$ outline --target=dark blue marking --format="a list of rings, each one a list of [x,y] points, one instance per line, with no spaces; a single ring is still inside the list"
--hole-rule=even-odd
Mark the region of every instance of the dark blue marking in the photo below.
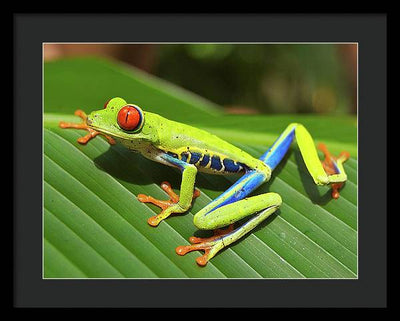
[[[187,161],[189,154],[188,152],[184,152],[182,153],[181,154],[181,160],[185,162]]]
[[[203,167],[207,166],[210,160],[210,159],[209,155],[204,155],[202,160],[200,161],[199,165]]]
[[[266,151],[260,158],[263,162],[267,164],[272,170],[276,167],[283,158],[288,150],[294,138],[295,128],[293,128],[293,130],[276,146],[277,142],[280,138],[280,137],[275,141],[271,148]],[[276,149],[275,150],[271,152],[272,147],[273,148],[276,147]]]
[[[200,153],[190,152],[191,156],[189,163],[192,164],[194,164],[198,162],[202,155]]]
[[[211,165],[210,167],[215,170],[220,171],[222,168],[222,164],[220,158],[217,156],[212,156],[211,161]]]
[[[236,173],[236,172],[240,171],[241,167],[239,164],[240,163],[236,163],[232,160],[227,158],[223,160],[223,164],[225,168],[225,171],[230,172]]]

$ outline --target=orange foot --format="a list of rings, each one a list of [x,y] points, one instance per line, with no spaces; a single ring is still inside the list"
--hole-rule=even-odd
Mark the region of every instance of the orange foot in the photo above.
[[[103,134],[88,127],[86,123],[87,115],[81,110],[76,110],[74,114],[80,117],[83,121],[83,122],[79,124],[61,121],[58,126],[64,129],[67,128],[83,129],[88,131],[89,133],[86,135],[77,139],[78,143],[83,144],[85,144],[98,135],[101,135],[105,137],[109,143],[109,144],[113,145],[115,144],[115,140],[111,137],[107,135]]]
[[[138,200],[143,203],[150,203],[156,205],[162,209],[161,213],[148,219],[148,224],[152,226],[156,226],[159,224],[160,220],[163,216],[165,210],[179,202],[179,196],[173,191],[169,182],[161,182],[161,188],[169,195],[170,199],[168,200],[159,200],[147,195],[141,194],[137,195]],[[200,191],[195,188],[193,195],[193,199],[194,199],[200,196]]]
[[[316,147],[324,153],[325,160],[321,161],[323,167],[325,171],[328,175],[337,174],[338,174],[338,170],[335,164],[337,160],[341,160],[343,162],[347,160],[350,156],[348,152],[346,151],[342,151],[338,157],[333,156],[329,151],[326,146],[325,144],[321,143]],[[340,195],[339,194],[339,189],[345,184],[343,183],[332,183],[331,186],[332,190],[332,194],[331,194],[334,199],[338,199]]]
[[[218,229],[214,231],[214,236],[206,238],[199,238],[193,236],[189,238],[189,242],[193,245],[181,246],[176,247],[176,253],[179,255],[184,255],[189,252],[197,250],[204,250],[205,254],[195,259],[197,264],[201,266],[205,266],[208,262],[216,253],[218,251],[224,246],[223,242],[218,242],[224,235],[228,234],[233,231],[233,223],[228,228],[224,229]]]

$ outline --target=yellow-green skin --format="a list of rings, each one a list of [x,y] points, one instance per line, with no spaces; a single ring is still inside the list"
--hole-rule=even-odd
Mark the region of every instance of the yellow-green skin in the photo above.
[[[121,98],[114,98],[107,103],[107,108],[90,113],[86,121],[90,128],[112,137],[119,143],[131,150],[137,152],[150,159],[167,165],[179,168],[182,172],[182,181],[179,202],[169,207],[156,217],[155,225],[173,213],[182,213],[188,210],[191,205],[197,171],[215,174],[228,174],[232,173],[224,162],[229,161],[230,166],[245,174],[233,186],[205,207],[194,216],[194,223],[198,229],[214,229],[229,225],[249,215],[256,214],[252,219],[236,230],[212,242],[211,249],[207,254],[207,261],[223,248],[242,237],[279,208],[282,202],[281,197],[275,193],[268,193],[247,198],[248,194],[260,185],[270,179],[272,171],[286,152],[295,135],[306,166],[317,185],[329,184],[333,182],[345,182],[346,176],[342,164],[346,159],[338,159],[335,165],[339,171],[333,175],[327,175],[324,170],[319,159],[311,136],[303,126],[295,123],[290,124],[269,150],[259,160],[233,145],[203,130],[167,119],[157,114],[142,111],[139,107],[135,105],[142,113],[144,121],[141,127],[135,131],[127,131],[122,129],[117,122],[117,117],[119,110],[128,103]],[[210,160],[206,166],[200,164],[205,154],[214,160],[214,164]],[[195,162],[190,163],[190,158],[194,155],[201,157]],[[182,158],[186,153],[189,158]]]

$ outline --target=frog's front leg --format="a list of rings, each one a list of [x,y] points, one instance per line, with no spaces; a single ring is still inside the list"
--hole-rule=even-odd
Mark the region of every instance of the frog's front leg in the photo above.
[[[86,135],[77,139],[78,143],[82,144],[86,144],[92,139],[98,135],[102,135],[106,138],[110,145],[114,145],[115,144],[115,140],[111,137],[94,130],[94,129],[88,127],[87,122],[86,124],[87,117],[86,113],[81,110],[76,110],[74,114],[82,119],[82,123],[74,123],[61,121],[59,124],[59,127],[64,129],[68,128],[79,129],[83,129],[88,131],[89,133]]]
[[[167,154],[163,154],[159,156],[163,161],[178,168],[182,171],[182,178],[180,195],[175,194],[172,189],[170,184],[167,182],[163,182],[160,187],[170,196],[170,200],[158,200],[143,194],[139,194],[137,197],[140,202],[147,203],[151,203],[161,208],[162,212],[159,214],[148,219],[148,224],[152,226],[156,226],[164,219],[174,213],[185,213],[191,206],[192,200],[200,195],[200,192],[194,188],[197,171],[197,169],[194,165],[186,163]]]

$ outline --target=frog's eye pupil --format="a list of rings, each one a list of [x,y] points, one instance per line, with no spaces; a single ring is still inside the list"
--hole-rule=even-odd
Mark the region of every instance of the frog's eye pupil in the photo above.
[[[125,130],[130,131],[137,129],[141,124],[142,122],[142,115],[140,111],[136,108],[134,106],[128,105],[123,107],[122,107],[120,111],[118,113],[117,120],[120,127]]]

